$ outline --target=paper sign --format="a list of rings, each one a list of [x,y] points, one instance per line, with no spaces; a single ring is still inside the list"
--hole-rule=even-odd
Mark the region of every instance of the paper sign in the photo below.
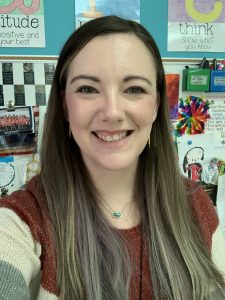
[[[214,133],[214,146],[221,147],[225,147],[225,101],[222,97],[218,98],[218,96],[213,96],[210,99],[208,95],[207,97],[210,104],[209,112],[210,116],[210,119],[208,119],[205,125],[205,132],[212,133]]]
[[[45,47],[45,38],[44,15],[44,11],[43,0],[35,0],[29,1],[29,5],[25,4],[23,0],[2,0],[0,6],[0,48],[3,47]]]
[[[140,0],[111,0],[75,0],[75,16],[76,28],[80,27],[84,23],[94,18],[97,18],[103,16],[112,15],[116,15],[128,19],[134,20],[138,22],[140,21]]]
[[[194,0],[168,0],[168,51],[180,51],[203,52],[225,52],[225,45],[224,41],[221,37],[225,35],[225,1],[219,1],[209,0],[205,1],[199,0],[192,1]]]

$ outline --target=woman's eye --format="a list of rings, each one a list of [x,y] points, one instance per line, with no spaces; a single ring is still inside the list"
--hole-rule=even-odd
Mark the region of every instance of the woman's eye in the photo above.
[[[79,87],[77,90],[77,92],[82,93],[88,93],[86,94],[93,93],[98,93],[96,89],[90,86],[81,86],[83,87]]]
[[[145,90],[143,88],[136,86],[132,86],[134,87],[129,87],[126,91],[126,93],[131,94],[140,94],[145,93]]]

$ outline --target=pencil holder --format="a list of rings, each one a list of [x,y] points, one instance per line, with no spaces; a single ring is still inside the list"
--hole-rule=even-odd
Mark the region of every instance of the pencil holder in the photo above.
[[[225,71],[223,70],[212,70],[211,73],[210,88],[210,92],[225,92]]]
[[[209,91],[210,75],[210,69],[189,68],[188,68],[183,70],[183,74],[182,89],[184,91]]]

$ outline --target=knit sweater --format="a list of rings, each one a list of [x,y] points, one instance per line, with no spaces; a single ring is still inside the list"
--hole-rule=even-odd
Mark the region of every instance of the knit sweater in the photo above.
[[[56,280],[56,265],[54,244],[50,230],[50,221],[43,217],[38,202],[35,197],[35,180],[31,180],[26,190],[14,192],[13,194],[0,200],[0,300],[24,300],[28,299],[49,300],[53,300],[58,299],[57,295]],[[130,299],[135,300],[140,299],[140,278],[142,278],[141,284],[142,288],[142,299],[152,299],[150,271],[148,265],[147,245],[143,244],[141,252],[141,233],[140,226],[137,227],[120,231],[126,240],[129,253],[135,263],[135,268],[131,278],[130,291]],[[192,206],[205,240],[208,247],[211,249],[212,237],[218,225],[218,219],[213,206],[210,200],[204,191],[199,189],[192,195]],[[140,267],[142,264],[142,277],[140,277]]]

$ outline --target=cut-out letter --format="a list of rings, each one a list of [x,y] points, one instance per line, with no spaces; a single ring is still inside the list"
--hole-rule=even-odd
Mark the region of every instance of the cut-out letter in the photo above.
[[[32,0],[30,6],[25,6],[24,1],[25,0],[14,0],[14,1],[9,4],[10,5],[4,6],[0,6],[0,13],[5,14],[10,13],[16,9],[17,9],[23,14],[24,14],[28,15],[33,14],[39,10],[40,4],[40,0]]]
[[[188,15],[195,20],[199,22],[209,22],[207,23],[213,22],[217,19],[218,19],[222,11],[223,5],[224,4],[220,1],[216,1],[214,8],[210,13],[202,13],[196,10],[194,6],[194,0],[185,0],[185,7]]]

